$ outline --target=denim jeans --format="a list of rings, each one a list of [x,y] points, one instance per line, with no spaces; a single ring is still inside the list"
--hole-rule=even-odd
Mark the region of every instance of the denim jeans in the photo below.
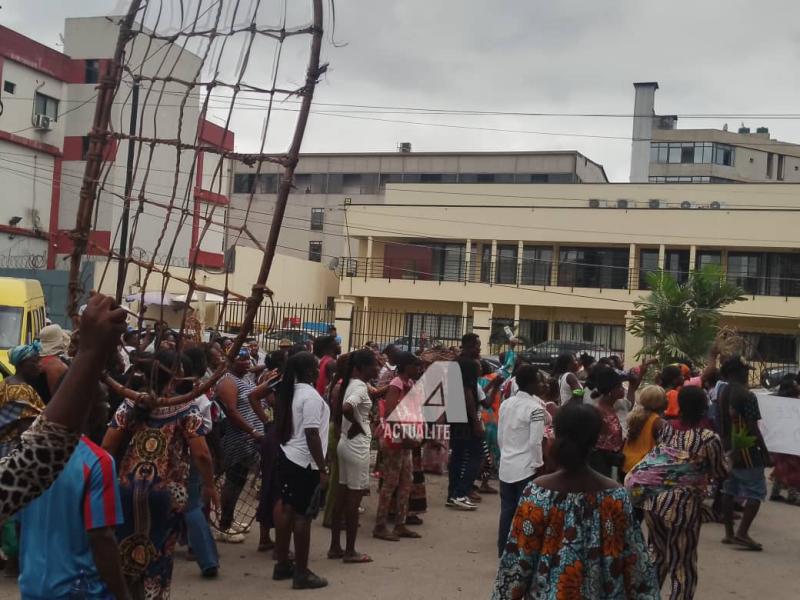
[[[499,521],[498,540],[498,557],[502,556],[506,543],[509,531],[521,496],[525,487],[535,476],[532,476],[517,482],[509,483],[500,481],[500,500],[501,504]]]
[[[483,456],[483,448],[481,438],[451,438],[450,442],[451,454],[448,469],[449,480],[448,491],[448,498],[456,498],[468,496],[471,491],[473,483],[478,476]]]
[[[196,468],[192,465],[188,482],[188,497],[186,509],[184,513],[184,521],[186,526],[189,545],[194,553],[198,565],[202,571],[219,565],[218,551],[204,511],[201,494],[201,479]]]

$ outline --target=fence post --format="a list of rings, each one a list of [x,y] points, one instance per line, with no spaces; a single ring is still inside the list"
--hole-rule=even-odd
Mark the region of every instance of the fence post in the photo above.
[[[352,323],[355,303],[353,300],[342,298],[335,299],[334,322],[334,326],[336,327],[337,333],[341,338],[344,352],[348,352],[352,347],[351,343],[352,339]]]
[[[473,333],[475,333],[479,336],[481,343],[481,347],[488,352],[491,329],[491,324],[493,309],[490,305],[486,307],[473,307]]]
[[[635,336],[628,331],[628,327],[633,317],[632,311],[627,311],[625,317],[624,357],[625,363],[630,366],[634,364],[635,359],[634,356],[643,348],[643,341],[640,337]]]

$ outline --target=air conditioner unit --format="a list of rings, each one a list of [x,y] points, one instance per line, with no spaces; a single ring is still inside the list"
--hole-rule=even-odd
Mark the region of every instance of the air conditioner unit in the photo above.
[[[632,206],[633,202],[626,199],[618,199],[616,202],[616,207],[619,209],[627,209]]]
[[[51,123],[51,119],[49,116],[41,114],[34,115],[33,124],[35,129],[44,130],[50,130],[52,127]]]
[[[607,207],[607,200],[603,199],[589,199],[589,207],[592,208],[603,208]]]
[[[696,207],[695,204],[689,201],[682,201],[680,204],[680,208],[683,209],[691,209]]]
[[[712,209],[717,210],[723,209],[727,207],[727,204],[724,202],[716,201],[712,201],[711,203],[710,201],[708,208]]]
[[[652,209],[656,209],[661,208],[663,202],[659,199],[650,199],[648,202],[648,207]]]

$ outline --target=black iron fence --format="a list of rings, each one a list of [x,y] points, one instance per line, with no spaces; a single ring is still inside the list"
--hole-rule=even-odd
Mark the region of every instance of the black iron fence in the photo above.
[[[471,329],[471,319],[453,314],[377,310],[357,308],[353,311],[351,326],[350,348],[355,349],[374,342],[382,349],[389,344],[395,344],[403,350],[415,352],[422,347],[428,348],[440,345],[449,346],[459,346],[463,334]]]
[[[334,325],[334,311],[332,307],[316,305],[290,304],[279,304],[275,305],[265,302],[259,307],[254,324],[252,334],[266,351],[277,349],[281,340],[287,339],[293,344],[304,344],[322,335],[326,335],[330,327]],[[240,331],[247,305],[243,302],[229,302],[223,315],[221,327],[226,333],[235,334]]]
[[[800,336],[793,334],[770,333],[760,332],[738,332],[744,341],[744,355],[754,368],[751,374],[751,384],[773,387],[779,384],[782,377],[787,374],[796,375],[800,366],[800,357],[797,353],[800,349]]]

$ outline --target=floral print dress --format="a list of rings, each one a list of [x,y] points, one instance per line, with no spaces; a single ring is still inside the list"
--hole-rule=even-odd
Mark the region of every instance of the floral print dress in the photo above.
[[[531,482],[524,491],[519,503],[500,564],[491,600],[514,600],[528,598],[539,600],[627,599],[659,600],[659,586],[639,525],[634,517],[627,491],[620,487],[592,493],[564,493],[542,488]]]

